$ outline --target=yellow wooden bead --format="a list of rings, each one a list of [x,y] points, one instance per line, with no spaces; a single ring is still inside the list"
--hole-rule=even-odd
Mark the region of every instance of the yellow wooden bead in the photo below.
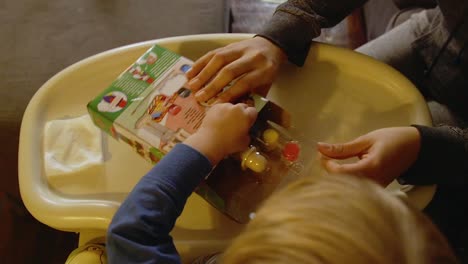
[[[266,129],[263,133],[263,140],[266,144],[271,145],[275,145],[277,144],[279,139],[279,135],[277,131],[273,129]]]

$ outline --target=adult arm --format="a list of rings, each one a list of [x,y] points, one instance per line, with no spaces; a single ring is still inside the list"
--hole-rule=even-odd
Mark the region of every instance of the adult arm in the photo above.
[[[405,183],[418,185],[431,184],[464,184],[468,183],[468,129],[462,129],[448,126],[430,127],[415,125],[420,134],[421,145],[418,158],[399,180],[401,183]]]
[[[335,144],[319,143],[318,148],[322,155],[322,161],[325,168],[330,172],[334,173],[351,174],[368,177],[385,186],[397,178],[401,183],[418,185],[433,184],[463,184],[468,182],[468,130],[463,130],[459,128],[445,126],[439,127],[428,127],[415,125],[411,127],[394,127],[375,130],[348,142]],[[347,159],[357,157],[357,161],[349,163],[340,163],[335,160]]]
[[[290,0],[280,5],[276,10],[271,20],[258,35],[268,39],[280,47],[286,53],[289,60],[293,63],[300,66],[304,64],[312,39],[320,35],[321,29],[334,26],[341,21],[355,9],[363,5],[367,0]]]
[[[262,94],[266,93],[277,74],[281,63],[287,59],[298,66],[303,66],[313,38],[319,36],[321,28],[333,26],[340,21],[354,9],[367,1],[363,0],[291,0],[278,7],[270,22],[265,27],[256,37],[231,44],[209,52],[197,60],[187,75],[190,80],[187,86],[196,92],[197,101],[204,102],[216,97],[218,102],[225,102],[234,100],[250,92],[256,92]],[[234,80],[234,84],[228,89],[222,92],[225,87]]]

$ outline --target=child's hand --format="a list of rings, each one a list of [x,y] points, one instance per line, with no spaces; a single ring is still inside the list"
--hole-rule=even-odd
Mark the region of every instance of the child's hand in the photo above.
[[[380,184],[386,186],[408,169],[416,160],[418,156],[420,148],[420,135],[418,130],[413,127],[396,127],[376,130],[346,143],[340,144],[334,144],[318,143],[318,149],[322,155],[322,163],[327,171],[335,173],[341,173],[359,175],[371,178]],[[358,156],[359,161],[348,164],[340,164],[330,159],[345,159]]]
[[[214,164],[216,164],[227,155],[245,150],[250,142],[249,131],[257,116],[257,112],[255,108],[249,107],[245,104],[238,104],[234,105],[229,103],[215,105],[211,107],[197,132],[188,138],[184,143],[196,149],[207,157]]]

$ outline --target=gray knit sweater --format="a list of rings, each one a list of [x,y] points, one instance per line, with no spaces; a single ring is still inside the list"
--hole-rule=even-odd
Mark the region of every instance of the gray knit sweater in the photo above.
[[[427,66],[426,70],[428,79],[430,96],[441,103],[445,104],[465,121],[468,121],[468,80],[467,53],[465,49],[468,37],[468,21],[467,16],[468,0],[440,0],[437,7],[431,11],[436,12],[434,21],[422,32],[420,37],[413,45],[414,50],[420,54]],[[366,0],[290,0],[278,7],[270,22],[259,35],[265,37],[283,49],[291,62],[299,66],[303,65],[313,38],[317,37],[320,33],[321,28],[329,27],[336,24],[358,7],[364,4]],[[418,159],[413,165],[401,178],[406,182],[412,184],[468,184],[468,129],[457,128],[446,126],[434,127],[415,126],[421,133],[421,148]]]

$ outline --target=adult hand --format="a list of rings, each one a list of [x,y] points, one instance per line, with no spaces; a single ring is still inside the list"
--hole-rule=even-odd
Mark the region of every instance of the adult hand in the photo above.
[[[418,130],[413,127],[396,127],[376,130],[343,144],[336,144],[318,143],[318,149],[322,156],[322,164],[327,171],[334,173],[352,174],[371,178],[380,184],[386,186],[408,169],[416,160],[418,156],[420,148],[420,135]],[[334,159],[345,159],[358,156],[359,160],[357,162],[346,164],[339,164]]]
[[[251,127],[255,121],[258,113],[254,107],[250,107],[245,104],[237,104],[235,105],[228,103],[214,105],[210,108],[201,125],[197,132],[192,135],[183,142],[196,149],[210,159],[212,164],[216,164],[227,155],[245,150],[250,142],[250,138],[248,134]]]
[[[186,75],[189,80],[188,87],[194,91],[199,91],[194,95],[199,102],[205,102],[214,97],[225,87],[234,80],[237,79],[234,85],[224,92],[220,94],[216,102],[229,102],[243,95],[263,88],[270,85],[277,74],[280,64],[286,60],[286,55],[280,48],[268,40],[258,36],[253,38],[231,44],[209,52],[195,62],[191,69]]]

